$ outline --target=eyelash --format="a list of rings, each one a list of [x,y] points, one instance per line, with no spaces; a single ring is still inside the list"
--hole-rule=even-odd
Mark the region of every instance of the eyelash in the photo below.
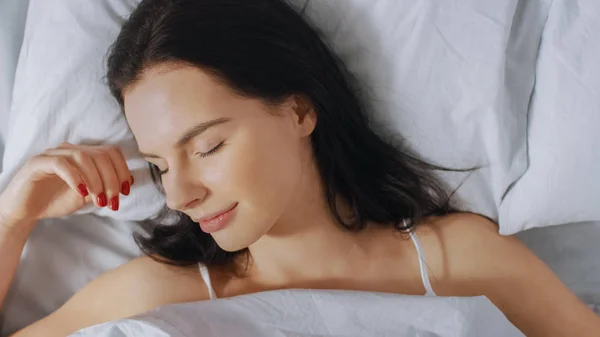
[[[198,152],[195,154],[202,158],[205,158],[215,153],[224,145],[224,141],[223,141],[217,145],[212,149],[209,151],[205,153]]]
[[[217,145],[212,149],[209,151],[205,153],[198,152],[194,154],[202,158],[205,158],[215,153],[224,145],[225,141],[223,141]],[[159,170],[159,175],[161,175],[161,176],[169,172],[169,169],[164,169],[166,170]]]

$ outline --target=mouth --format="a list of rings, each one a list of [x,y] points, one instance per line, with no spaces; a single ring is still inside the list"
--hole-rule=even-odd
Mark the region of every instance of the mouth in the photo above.
[[[201,230],[207,233],[212,233],[216,232],[225,228],[235,211],[237,207],[238,203],[235,203],[230,207],[217,213],[214,213],[196,220],[194,221],[200,224]]]

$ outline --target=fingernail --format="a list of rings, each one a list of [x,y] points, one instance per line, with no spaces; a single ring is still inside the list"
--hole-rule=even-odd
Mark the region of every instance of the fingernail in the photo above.
[[[135,184],[134,183],[134,178],[135,177],[131,176],[131,185]]]
[[[97,197],[97,204],[101,207],[103,207],[107,206],[107,198],[105,194],[104,193],[100,193]]]
[[[85,197],[89,195],[89,193],[87,189],[85,184],[81,183],[83,184],[79,184],[77,187],[79,194],[83,197]]]
[[[126,196],[130,194],[130,183],[128,182],[123,182],[121,188],[121,193]]]
[[[117,211],[119,208],[119,198],[116,196],[111,199],[109,208],[114,211]]]

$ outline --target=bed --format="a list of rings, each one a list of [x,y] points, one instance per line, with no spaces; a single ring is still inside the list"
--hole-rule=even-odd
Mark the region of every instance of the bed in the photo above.
[[[310,1],[298,0],[293,4],[321,29],[325,37],[371,92],[371,103],[383,132],[401,132],[410,146],[426,159],[452,167],[486,163],[486,168],[471,175],[458,174],[441,176],[450,187],[459,187],[458,196],[467,210],[484,214],[498,221],[503,234],[515,234],[551,267],[581,299],[600,314],[600,134],[597,130],[600,120],[600,45],[589,32],[600,31],[600,4],[594,0],[435,1],[355,0]],[[11,0],[0,2],[0,129],[0,191],[25,159],[49,146],[67,140],[117,143],[123,146],[138,182],[133,200],[115,215],[89,208],[72,217],[42,221],[28,243],[2,315],[2,337],[50,313],[93,278],[141,254],[130,236],[138,221],[156,213],[163,201],[154,189],[125,124],[102,83],[104,52],[118,31],[120,21],[136,6],[137,0],[62,1],[60,6],[41,0]],[[282,301],[289,293],[283,293],[269,297],[273,301]],[[98,122],[97,115],[108,113],[113,117]],[[81,124],[96,126],[91,135]]]

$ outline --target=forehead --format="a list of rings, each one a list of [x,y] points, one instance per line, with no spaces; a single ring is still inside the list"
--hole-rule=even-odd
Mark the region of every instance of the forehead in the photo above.
[[[188,66],[168,67],[163,66],[149,69],[143,75],[141,79],[123,93],[125,114],[131,129],[140,146],[151,145],[155,139],[159,139],[163,142],[167,142],[180,135],[181,131],[190,127],[195,124],[216,118],[229,117],[228,114],[235,110],[233,107],[239,99],[230,89],[216,80],[210,75],[197,68]]]
[[[229,89],[198,68],[185,66],[167,68],[163,66],[152,68],[144,72],[140,80],[124,91],[124,109],[128,120],[146,120],[159,117],[167,117],[177,114],[178,119],[186,115],[196,115],[206,113],[219,108],[226,102],[231,101],[233,94]]]

